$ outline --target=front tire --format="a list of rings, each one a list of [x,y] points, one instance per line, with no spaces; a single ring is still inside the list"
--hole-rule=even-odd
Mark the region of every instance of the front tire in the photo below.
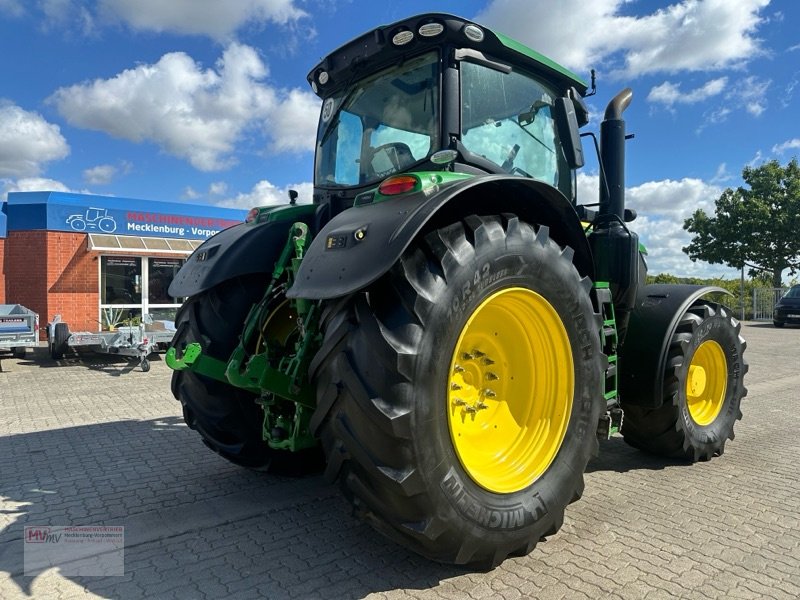
[[[595,432],[602,404],[602,375],[606,360],[600,351],[598,318],[590,300],[591,282],[580,276],[571,261],[572,249],[561,249],[541,226],[538,230],[510,215],[499,217],[473,217],[433,232],[408,250],[387,276],[368,291],[331,306],[323,317],[325,340],[310,369],[317,382],[318,406],[311,423],[326,452],[328,479],[338,479],[357,513],[382,533],[426,557],[443,562],[487,567],[496,565],[511,554],[528,554],[540,539],[559,530],[566,506],[581,496],[585,466],[598,447]]]
[[[255,402],[256,395],[223,382],[200,375],[188,369],[174,372],[172,376],[172,393],[182,404],[185,423],[200,434],[203,441],[209,448],[234,464],[255,469],[264,469],[270,465],[274,452],[262,438],[263,412]],[[205,354],[217,359],[227,361],[238,343],[245,319],[252,305],[259,301],[267,285],[263,277],[243,277],[227,281],[186,301],[176,315],[176,333],[171,343],[180,357],[189,343],[200,342]]]
[[[742,381],[749,367],[743,357],[747,344],[740,335],[741,325],[723,305],[700,301],[685,310],[670,343],[664,376],[663,403],[660,408],[650,409],[634,406],[624,406],[625,418],[622,431],[625,441],[635,447],[656,455],[693,461],[706,461],[715,456],[723,454],[726,441],[734,438],[734,425],[742,416],[740,404],[747,391]]]

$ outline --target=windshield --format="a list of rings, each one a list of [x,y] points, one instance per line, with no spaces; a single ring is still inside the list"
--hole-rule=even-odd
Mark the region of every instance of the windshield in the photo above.
[[[784,298],[800,298],[800,286],[793,286],[784,296]]]
[[[507,172],[535,178],[560,188],[567,196],[571,196],[571,174],[563,154],[553,114],[553,104],[557,95],[550,86],[525,73],[519,72],[503,72],[469,62],[461,62],[462,121],[462,142],[469,151],[493,162]]]
[[[392,67],[346,88],[323,102],[318,132],[315,174],[315,181],[317,186],[359,186],[379,181],[389,175],[404,170],[439,149],[439,96],[438,53],[432,52]]]

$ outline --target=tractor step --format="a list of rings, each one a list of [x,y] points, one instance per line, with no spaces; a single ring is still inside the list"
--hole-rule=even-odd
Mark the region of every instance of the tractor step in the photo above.
[[[621,431],[624,416],[623,409],[616,407],[611,409],[605,414],[601,416],[598,423],[597,434],[598,439],[603,440],[609,439],[612,435]]]

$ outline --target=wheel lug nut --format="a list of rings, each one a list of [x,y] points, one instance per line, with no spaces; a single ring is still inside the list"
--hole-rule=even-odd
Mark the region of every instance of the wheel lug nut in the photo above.
[[[468,413],[473,414],[477,412],[478,408],[477,410],[474,406],[467,406],[463,409]]]
[[[454,382],[452,382],[450,388],[451,390],[456,391],[462,389],[462,386]]]
[[[462,399],[458,398],[455,398],[453,402],[454,405],[457,406],[466,406],[467,403]]]
[[[495,361],[487,357],[483,358],[483,364],[488,366],[489,365],[495,364]]]
[[[475,406],[477,410],[481,410],[489,408],[488,407],[488,405],[481,401],[479,401]]]
[[[495,373],[491,372],[487,372],[485,378],[489,381],[495,381],[499,379],[499,378]]]
[[[465,360],[472,360],[476,357],[473,354],[466,352],[462,354],[462,359]]]
[[[464,368],[457,364],[456,364],[454,368],[454,372],[459,373],[464,372]]]
[[[482,352],[476,349],[475,349],[472,351],[472,355],[477,358],[481,358],[485,356],[485,353]]]
[[[496,397],[496,393],[492,390],[487,388],[487,389],[482,390],[485,397],[490,398],[494,398]]]

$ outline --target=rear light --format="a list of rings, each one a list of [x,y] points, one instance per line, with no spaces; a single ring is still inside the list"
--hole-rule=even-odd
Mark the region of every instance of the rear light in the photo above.
[[[259,214],[259,209],[257,208],[252,208],[248,213],[246,217],[245,222],[248,223],[254,222],[257,218]]]
[[[417,177],[410,175],[396,175],[388,178],[381,183],[378,189],[379,193],[385,196],[389,196],[403,194],[412,191],[419,186],[419,180]]]

